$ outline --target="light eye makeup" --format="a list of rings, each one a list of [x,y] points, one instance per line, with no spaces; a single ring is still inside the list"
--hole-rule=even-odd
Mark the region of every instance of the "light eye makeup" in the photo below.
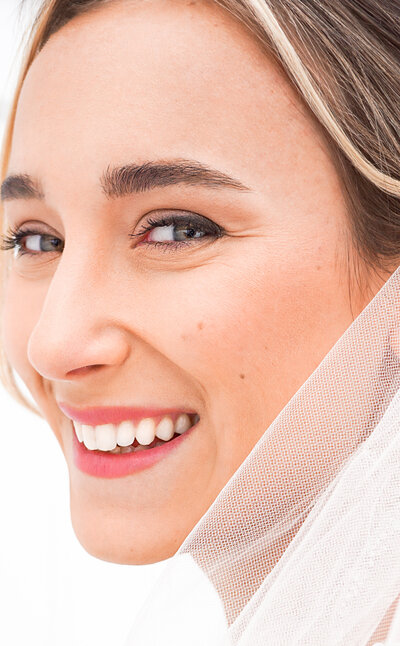
[[[188,212],[183,215],[171,214],[158,217],[149,217],[139,232],[129,234],[129,238],[139,238],[143,235],[143,239],[139,240],[138,245],[146,245],[164,251],[177,251],[185,247],[192,246],[205,239],[215,240],[226,234],[225,230],[209,218]],[[16,258],[24,255],[35,256],[62,251],[64,244],[61,239],[34,227],[22,225],[16,228],[10,227],[6,234],[0,235],[0,251],[13,250]],[[27,248],[27,242],[31,237],[32,239]]]
[[[23,255],[34,256],[42,255],[42,253],[49,253],[49,249],[44,251],[41,247],[45,246],[40,242],[41,237],[55,246],[50,252],[59,251],[60,243],[62,244],[62,240],[50,234],[42,232],[41,230],[30,226],[26,227],[23,225],[16,228],[10,227],[5,235],[0,236],[1,241],[0,248],[1,251],[14,250],[14,257],[18,257]],[[34,241],[32,245],[34,250],[26,248],[23,243],[23,239],[32,237]]]

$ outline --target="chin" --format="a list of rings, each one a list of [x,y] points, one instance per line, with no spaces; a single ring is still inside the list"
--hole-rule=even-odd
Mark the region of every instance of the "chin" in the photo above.
[[[103,509],[87,512],[82,507],[71,504],[71,519],[73,530],[79,542],[88,554],[103,561],[128,565],[142,565],[160,562],[173,556],[185,538],[179,540],[174,532],[170,535],[160,532],[159,527],[147,526],[138,528],[132,520],[127,517],[120,517],[108,516]]]

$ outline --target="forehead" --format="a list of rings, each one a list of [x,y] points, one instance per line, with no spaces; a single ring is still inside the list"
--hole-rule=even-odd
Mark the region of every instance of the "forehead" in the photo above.
[[[232,170],[265,174],[265,164],[275,165],[287,149],[288,154],[299,135],[310,122],[288,81],[276,64],[261,49],[247,29],[214,2],[187,3],[183,1],[163,2],[154,0],[142,2],[111,3],[74,19],[51,37],[32,65],[25,80],[18,106],[10,162],[12,169],[44,175],[62,161],[76,175],[86,175],[88,167],[99,174],[105,162],[136,161],[156,156],[197,154],[198,159],[206,159],[210,152],[231,164]]]

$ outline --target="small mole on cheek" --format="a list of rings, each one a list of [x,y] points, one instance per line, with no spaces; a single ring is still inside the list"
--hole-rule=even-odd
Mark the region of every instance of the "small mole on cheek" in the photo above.
[[[198,329],[201,329],[199,330],[203,329],[204,324],[203,323],[201,320],[197,325]]]
[[[318,270],[322,269],[321,268],[321,266],[319,265],[315,268]]]
[[[241,375],[239,375],[241,379],[244,379],[245,377],[246,376],[242,373],[239,374]]]

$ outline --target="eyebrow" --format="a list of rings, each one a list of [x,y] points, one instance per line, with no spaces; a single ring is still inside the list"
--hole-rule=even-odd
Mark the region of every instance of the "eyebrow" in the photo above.
[[[132,194],[145,192],[156,188],[179,184],[198,186],[214,189],[233,189],[241,191],[253,191],[237,179],[223,172],[208,166],[196,160],[186,159],[166,160],[150,161],[140,164],[130,164],[114,167],[108,166],[100,178],[100,186],[107,199],[112,199]],[[27,174],[14,174],[7,177],[3,182],[0,189],[1,202],[16,199],[44,199],[44,192],[39,182]]]
[[[2,183],[0,191],[1,201],[17,199],[44,199],[44,194],[39,184],[33,178],[26,174],[9,175]]]

